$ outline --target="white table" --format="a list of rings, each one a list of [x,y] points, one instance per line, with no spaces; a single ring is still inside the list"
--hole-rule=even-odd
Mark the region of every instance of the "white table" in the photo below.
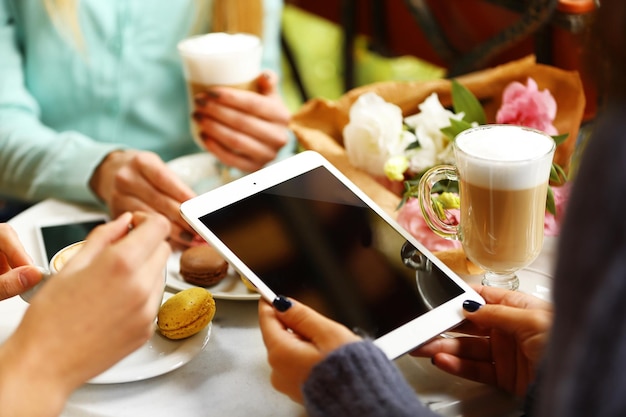
[[[217,308],[210,339],[205,349],[187,364],[171,372],[146,380],[120,384],[85,384],[72,395],[62,416],[158,417],[163,416],[255,416],[259,417],[306,416],[304,409],[273,389],[269,381],[270,369],[266,361],[266,353],[258,326],[257,302],[217,300]],[[405,355],[397,360],[398,365],[423,401],[445,416],[515,416],[520,414],[513,399],[489,387],[450,376],[434,368],[427,359],[418,359]],[[35,224],[42,220],[64,219],[91,209],[53,200],[47,200],[28,209],[9,221],[28,251],[41,266],[44,262],[38,256]],[[28,305],[19,296],[0,302],[0,341],[4,341],[17,326]],[[521,289],[544,297],[549,294],[550,278],[532,273],[526,280],[523,272]],[[547,239],[542,255],[532,266],[536,271],[551,272],[555,239]]]

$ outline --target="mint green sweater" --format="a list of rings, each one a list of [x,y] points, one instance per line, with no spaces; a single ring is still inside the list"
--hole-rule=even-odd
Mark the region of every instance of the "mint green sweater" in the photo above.
[[[199,150],[192,140],[189,131],[189,111],[181,66],[176,47],[177,42],[192,33],[192,27],[196,22],[196,0],[79,0],[79,23],[85,46],[82,53],[76,46],[76,38],[65,25],[54,25],[44,7],[44,0],[0,0],[0,196],[30,201],[53,197],[82,202],[97,202],[88,185],[89,178],[103,157],[113,150],[127,147],[157,152],[165,161]],[[279,72],[280,49],[279,32],[283,0],[265,0],[264,67]]]

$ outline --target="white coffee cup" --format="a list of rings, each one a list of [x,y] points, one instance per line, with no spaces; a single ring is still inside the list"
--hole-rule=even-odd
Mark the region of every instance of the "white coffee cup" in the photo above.
[[[20,297],[25,301],[29,303],[33,296],[52,278],[54,274],[58,273],[69,260],[72,257],[81,249],[85,241],[80,241],[67,246],[58,251],[52,258],[49,263],[47,271],[45,268],[39,267],[42,274],[42,280],[37,284],[28,290],[20,294]]]
[[[54,255],[50,261],[49,266],[49,270],[54,274],[59,272],[64,266],[82,247],[85,241],[80,241],[73,244],[67,246],[60,250]]]

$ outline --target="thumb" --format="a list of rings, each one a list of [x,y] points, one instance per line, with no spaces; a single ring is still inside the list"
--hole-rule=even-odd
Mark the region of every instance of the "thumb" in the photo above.
[[[41,281],[43,275],[40,269],[32,265],[28,265],[12,269],[0,276],[0,301],[20,294],[33,287]]]

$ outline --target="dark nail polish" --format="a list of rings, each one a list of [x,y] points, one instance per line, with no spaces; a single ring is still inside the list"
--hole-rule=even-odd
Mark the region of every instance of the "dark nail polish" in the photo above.
[[[207,90],[207,92],[206,92],[209,97],[212,98],[216,99],[220,97],[220,93],[214,90]]]
[[[204,132],[200,132],[199,135],[203,140],[205,140],[209,139],[209,136]]]
[[[194,101],[197,106],[202,107],[206,106],[207,102],[207,97],[206,99],[205,93],[199,93],[194,96]]]
[[[478,310],[481,306],[481,304],[473,300],[465,300],[463,303],[463,309],[469,312],[474,312]]]
[[[179,234],[179,238],[183,241],[187,242],[191,242],[194,238],[194,235],[191,233],[187,231],[183,231]]]
[[[192,113],[192,117],[195,121],[199,122],[203,120],[204,117],[202,113],[196,111]]]
[[[292,305],[291,301],[286,298],[286,297],[278,295],[273,301],[273,306],[280,312],[284,312],[288,310]]]

